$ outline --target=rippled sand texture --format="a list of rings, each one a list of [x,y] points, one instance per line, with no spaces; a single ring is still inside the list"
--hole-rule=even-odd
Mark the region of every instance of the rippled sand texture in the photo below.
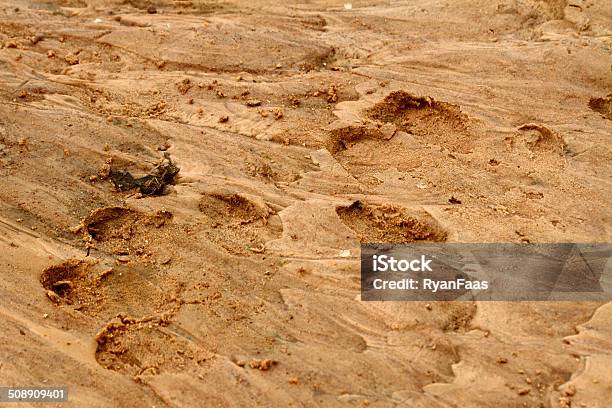
[[[351,8],[333,1],[68,0],[58,1],[0,0],[0,379],[0,385],[68,385],[72,407],[350,406],[389,407],[608,407],[612,398],[612,303],[362,303],[359,299],[359,242],[611,242],[612,8],[605,0],[558,0],[354,1]],[[141,176],[152,172],[165,155],[182,170],[165,196],[147,196],[115,190],[107,178],[110,167]]]

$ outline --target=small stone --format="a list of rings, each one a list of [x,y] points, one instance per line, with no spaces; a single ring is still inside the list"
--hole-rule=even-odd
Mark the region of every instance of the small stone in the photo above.
[[[504,357],[497,357],[497,360],[496,360],[498,364],[504,364],[508,363],[508,359]]]
[[[571,408],[571,399],[570,399],[567,397],[560,397],[559,399],[559,403],[558,408]]]
[[[266,371],[270,369],[276,362],[272,360],[268,359],[259,360],[253,359],[249,364],[250,367],[254,369],[258,369],[261,371]]]
[[[32,45],[36,45],[39,42],[44,39],[43,35],[39,34],[35,35],[30,38],[30,41]]]
[[[385,140],[390,140],[395,134],[397,130],[397,128],[394,124],[390,123],[387,123],[380,127],[380,130]]]
[[[156,14],[157,12],[157,11],[156,7],[155,7],[151,5],[147,9],[147,13],[150,14]]]
[[[113,272],[113,268],[109,268],[103,271],[98,275],[97,280],[100,281],[106,278]]]
[[[122,263],[126,263],[130,261],[130,257],[126,255],[121,255],[116,257],[117,261]]]
[[[70,53],[65,56],[64,59],[69,65],[76,65],[80,62],[78,57],[74,54]]]
[[[250,99],[252,100],[248,100],[245,102],[246,106],[251,107],[255,107],[260,106],[262,102],[260,100]]]
[[[517,390],[517,394],[523,396],[521,395],[526,395],[530,393],[531,389],[527,387],[523,387],[525,388],[520,388]]]
[[[576,393],[576,387],[572,384],[568,384],[562,391],[562,393],[566,396],[574,396]]]
[[[218,121],[220,122],[218,123],[225,123],[229,121],[229,116],[224,116],[220,117]]]
[[[48,290],[46,294],[49,299],[54,303],[59,304],[61,301],[61,299],[59,295],[53,291],[52,290]]]

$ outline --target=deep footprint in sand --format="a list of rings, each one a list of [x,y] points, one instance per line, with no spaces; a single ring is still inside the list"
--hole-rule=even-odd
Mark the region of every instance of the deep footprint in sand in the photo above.
[[[104,266],[99,264],[93,259],[89,261],[70,259],[47,268],[41,273],[40,280],[43,287],[47,290],[46,295],[51,302],[61,307],[68,307],[83,314],[94,317],[109,318],[121,312],[128,312],[137,316],[145,315],[160,308],[165,308],[176,303],[179,289],[176,282],[166,279],[154,268],[139,264]]]
[[[437,101],[429,97],[416,96],[404,91],[396,91],[391,93],[380,102],[373,106],[365,112],[368,117],[381,122],[395,124],[397,128],[417,137],[421,142],[440,146],[452,152],[467,153],[471,151],[476,135],[470,130],[470,119],[461,110],[459,106],[445,102]]]
[[[589,100],[588,106],[594,111],[600,113],[604,117],[612,121],[612,92],[605,97],[596,97]]]
[[[359,125],[353,126],[340,127],[332,130],[327,145],[330,152],[337,161],[353,176],[362,182],[372,184],[377,184],[376,174],[392,168],[400,172],[407,172],[421,166],[421,159],[418,153],[408,147],[399,137],[395,137],[396,129],[395,125],[378,127],[373,125]]]
[[[214,354],[200,348],[192,342],[173,332],[169,327],[169,317],[164,315],[140,319],[130,318],[124,315],[119,315],[108,323],[95,337],[97,346],[95,356],[96,360],[102,367],[132,376],[149,375],[155,375],[165,372],[184,372],[189,369],[194,370],[204,365]]]
[[[135,261],[140,261],[144,262],[155,261],[160,264],[166,264],[177,248],[175,243],[183,237],[184,233],[175,225],[171,223],[172,215],[169,211],[159,211],[152,213],[146,213],[123,207],[105,207],[94,210],[83,220],[78,229],[84,233],[84,239],[90,241],[93,248],[116,256],[124,262]]]
[[[236,255],[251,255],[264,252],[266,242],[280,237],[282,232],[282,224],[278,215],[273,214],[265,204],[256,202],[240,194],[222,193],[204,194],[199,203],[199,209],[205,217],[204,221],[205,233],[208,239],[217,244],[229,252]]]
[[[40,280],[42,285],[47,291],[47,296],[54,304],[74,305],[77,309],[90,314],[94,314],[100,307],[100,303],[106,296],[104,288],[98,284],[105,276],[96,275],[92,270],[92,263],[81,260],[74,259],[70,259],[47,268],[41,273]]]

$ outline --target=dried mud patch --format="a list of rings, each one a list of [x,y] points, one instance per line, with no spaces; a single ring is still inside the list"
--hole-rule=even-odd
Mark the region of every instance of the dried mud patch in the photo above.
[[[416,136],[423,142],[441,146],[453,152],[466,153],[471,151],[473,145],[474,135],[469,131],[470,119],[461,111],[459,106],[445,102],[440,102],[428,97],[422,97],[413,95],[404,91],[394,91],[377,104],[372,107],[365,112],[369,118],[382,122],[395,124],[399,129]]]
[[[429,214],[424,211],[418,214],[410,214],[404,208],[388,205],[378,206],[368,205],[356,200],[351,206],[337,208],[336,212],[341,219],[359,238],[361,243],[408,243],[417,241],[446,242],[447,234]]]
[[[612,120],[612,92],[607,97],[603,97],[593,98],[590,99],[588,105],[592,110],[601,114],[607,119]]]
[[[167,328],[170,323],[168,314],[136,320],[122,314],[108,323],[96,336],[97,349],[95,354],[96,360],[102,367],[136,377],[143,375],[156,375],[162,372],[183,372],[189,369],[196,369],[213,357],[212,353],[204,350],[185,338],[180,337]]]
[[[268,207],[263,203],[259,203],[241,194],[213,193],[203,195],[199,203],[199,208],[204,217],[205,235],[213,242],[233,254],[242,255],[264,252],[266,241],[279,238],[282,232],[282,225],[278,216],[271,213]]]

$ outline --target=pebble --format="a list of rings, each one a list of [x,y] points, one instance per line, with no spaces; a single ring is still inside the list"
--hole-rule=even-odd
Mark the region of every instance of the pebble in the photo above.
[[[530,393],[531,389],[526,387],[525,387],[517,390],[517,394],[520,395],[526,395]]]
[[[259,100],[252,99],[245,102],[245,105],[249,107],[256,107],[261,105],[263,103]]]
[[[49,299],[54,303],[59,304],[61,300],[60,296],[58,294],[51,290],[48,290],[46,294]]]
[[[574,385],[570,384],[565,387],[564,388],[562,392],[565,396],[572,396],[576,394],[576,388]]]

